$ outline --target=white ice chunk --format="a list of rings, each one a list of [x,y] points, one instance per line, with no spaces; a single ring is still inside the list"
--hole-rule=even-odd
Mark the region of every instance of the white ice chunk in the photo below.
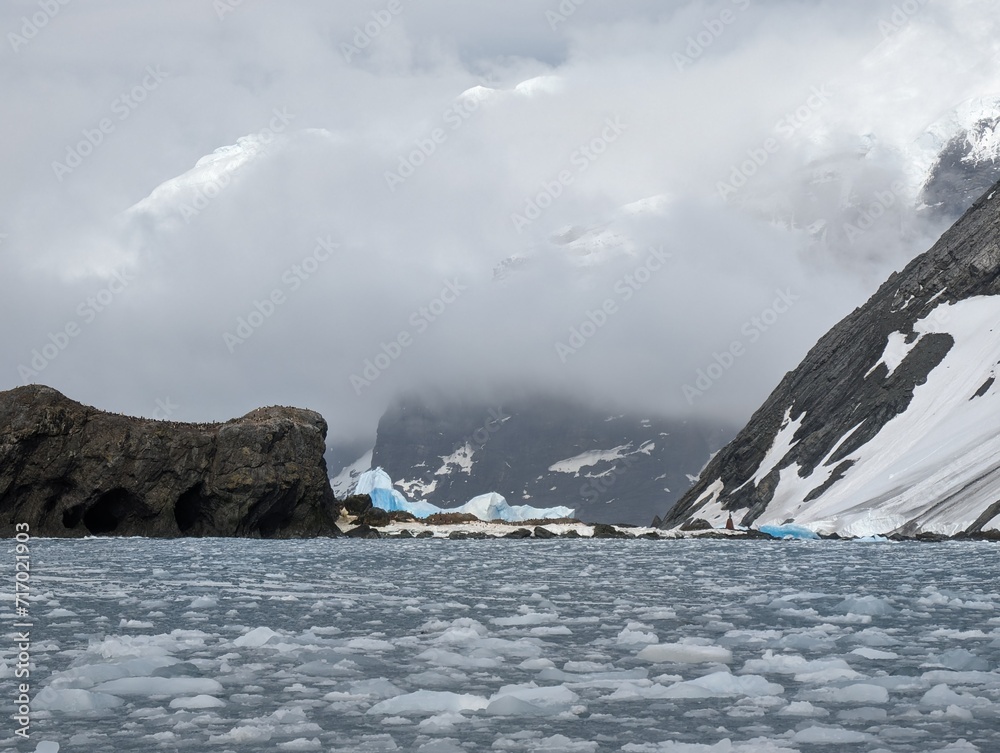
[[[935,749],[929,753],[981,753],[980,748],[973,744],[962,738],[955,742],[949,744],[942,748]]]
[[[145,629],[149,629],[154,627],[153,623],[148,621],[143,621],[132,619],[121,619],[119,622],[119,628]]]
[[[637,657],[641,660],[657,663],[686,663],[690,664],[705,663],[730,663],[733,659],[732,652],[728,649],[718,646],[708,646],[679,643],[651,644],[639,651]]]
[[[790,747],[783,741],[779,741],[762,738],[756,738],[743,742],[733,742],[728,737],[713,745],[697,743],[683,743],[670,740],[655,744],[641,744],[629,743],[620,748],[625,753],[797,753],[798,749]]]
[[[466,719],[461,713],[455,712],[446,712],[426,718],[418,724],[419,729],[423,732],[430,734],[442,733],[451,731],[456,725],[461,723]]]
[[[538,671],[555,668],[555,664],[551,660],[542,658],[538,658],[534,659],[527,659],[519,664],[519,668],[531,671]]]
[[[867,734],[842,728],[813,726],[796,732],[791,738],[796,743],[819,744],[854,744],[866,742],[869,738]]]
[[[657,644],[659,639],[655,632],[645,632],[640,629],[634,628],[631,624],[620,631],[617,637],[617,642],[622,645],[629,646],[636,645]]]
[[[778,684],[769,682],[766,678],[755,675],[747,675],[735,676],[726,671],[720,671],[689,681],[676,683],[668,688],[664,696],[668,698],[707,698],[743,696],[756,697],[781,695],[784,691],[784,687]]]
[[[391,642],[381,639],[365,637],[360,637],[351,639],[346,642],[345,647],[352,650],[366,652],[380,652],[393,650],[397,647]]]
[[[833,608],[835,612],[842,614],[853,614],[875,616],[888,615],[894,613],[895,611],[886,600],[873,596],[853,596],[845,599],[839,603]]]
[[[490,622],[502,627],[548,624],[558,621],[559,615],[554,613],[540,612],[528,612],[521,615],[509,617],[495,618]]]
[[[475,641],[488,635],[489,631],[482,623],[474,619],[468,618],[460,618],[453,621],[448,628],[444,630],[441,635],[434,639],[436,643],[446,643],[463,644]]]
[[[778,716],[806,717],[828,716],[829,712],[824,709],[815,706],[811,703],[807,701],[796,701],[790,703],[778,712]]]
[[[35,697],[32,703],[32,709],[37,710],[72,712],[76,713],[81,712],[115,708],[123,705],[124,701],[116,696],[104,693],[72,688],[58,689],[47,687],[41,690]]]
[[[484,710],[489,704],[486,698],[471,694],[461,694],[444,691],[420,690],[382,701],[371,707],[366,713],[371,714],[397,715],[406,714],[416,714],[431,715],[449,712]]]
[[[130,676],[149,676],[157,674],[156,670],[178,664],[180,660],[167,656],[155,656],[148,659],[129,659],[112,663],[87,664],[71,668],[51,675],[50,684],[52,688],[63,687],[90,688],[99,683]]]
[[[578,740],[573,740],[561,734],[557,734],[550,737],[541,739],[531,745],[532,752],[544,753],[548,751],[555,753],[596,753],[599,747],[597,742]]]
[[[258,627],[235,639],[233,642],[235,646],[240,647],[258,648],[264,646],[272,639],[281,637],[279,634],[267,627]]]
[[[203,694],[190,697],[180,697],[173,699],[170,703],[170,708],[189,709],[196,709],[219,708],[225,706],[225,702],[213,696]]]
[[[937,663],[949,669],[957,671],[980,670],[988,670],[990,666],[989,662],[966,649],[960,648],[943,651],[936,659]]]
[[[417,659],[425,661],[435,666],[448,667],[455,667],[465,669],[491,669],[499,667],[503,662],[503,658],[496,656],[469,656],[459,653],[440,649],[430,648],[417,655]]]
[[[886,688],[879,685],[863,683],[855,683],[840,687],[827,687],[809,692],[808,697],[812,700],[820,700],[838,703],[865,704],[883,704],[889,702],[889,694]]]
[[[872,707],[856,707],[840,711],[837,715],[837,720],[842,721],[869,722],[885,722],[888,718],[888,714],[886,710],[882,708]]]
[[[94,689],[96,691],[128,696],[176,696],[194,694],[205,694],[212,695],[222,692],[223,686],[217,681],[210,678],[184,677],[129,677],[98,684]]]
[[[319,739],[315,737],[310,739],[304,738],[297,738],[288,742],[278,743],[277,748],[283,751],[317,751],[322,749],[322,745]]]
[[[858,655],[871,660],[891,660],[896,659],[900,656],[893,652],[883,651],[871,648],[862,647],[851,650],[851,654]]]
[[[991,702],[985,698],[966,693],[959,693],[954,691],[946,684],[939,684],[927,691],[921,699],[921,703],[926,706],[948,706],[952,705],[962,708],[973,708],[990,706]]]
[[[243,724],[232,728],[229,732],[218,735],[209,735],[209,743],[265,743],[269,741],[274,731],[272,726],[268,725],[250,724]]]
[[[375,678],[353,682],[349,685],[352,694],[380,699],[385,699],[395,697],[403,694],[402,690],[386,678]]]
[[[807,660],[798,654],[775,654],[768,649],[761,658],[746,661],[740,673],[763,673],[792,674],[796,682],[811,683],[858,679],[863,676],[850,667],[844,660],[833,658],[829,659]]]
[[[524,685],[516,685],[504,686],[491,698],[486,710],[488,714],[503,716],[543,716],[552,715],[568,710],[580,697],[564,685],[539,687],[531,683]]]

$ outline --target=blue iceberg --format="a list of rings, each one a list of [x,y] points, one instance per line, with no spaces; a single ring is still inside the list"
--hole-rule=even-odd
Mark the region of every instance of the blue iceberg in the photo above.
[[[373,505],[387,511],[404,511],[408,510],[409,501],[400,492],[393,488],[392,480],[381,467],[363,473],[358,479],[352,493],[357,494],[368,494],[371,498]]]
[[[791,524],[785,524],[783,525],[767,525],[761,526],[759,530],[775,538],[781,539],[792,538],[790,539],[813,540],[821,538],[815,532],[803,526]]]
[[[503,496],[494,492],[477,496],[460,507],[446,512],[460,512],[474,515],[481,520],[501,520],[509,522],[521,522],[534,519],[555,519],[572,517],[575,512],[574,508],[560,506],[548,508],[538,508],[527,505],[509,505]]]
[[[406,511],[421,519],[437,513],[461,513],[470,514],[484,521],[499,520],[509,522],[521,522],[534,519],[554,519],[572,517],[575,509],[562,506],[546,508],[538,508],[526,505],[510,506],[502,495],[493,492],[477,496],[458,508],[441,508],[425,501],[410,501],[400,492],[394,488],[390,476],[380,467],[364,473],[359,477],[352,494],[369,494],[373,505],[387,511]]]

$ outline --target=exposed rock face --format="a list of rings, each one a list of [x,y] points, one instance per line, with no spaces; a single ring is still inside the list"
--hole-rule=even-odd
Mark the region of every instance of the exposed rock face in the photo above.
[[[359,523],[372,527],[379,528],[384,527],[389,525],[391,521],[389,512],[377,507],[370,507],[357,517]]]
[[[630,534],[621,531],[611,525],[605,524],[595,524],[593,532],[593,538],[598,539],[622,539],[633,538]]]
[[[661,527],[670,528],[702,518],[720,527],[730,513],[743,525],[793,521],[826,533],[921,532],[953,533],[994,529],[1000,519],[1000,464],[991,461],[1000,442],[1000,404],[995,378],[1000,352],[1000,336],[991,333],[1000,312],[1000,186],[995,184],[931,249],[889,278],[863,307],[858,308],[819,340],[800,365],[786,376],[737,437],[713,458],[696,483],[665,517]]]
[[[51,388],[33,385],[0,393],[0,533],[10,536],[15,523],[26,522],[35,536],[66,537],[97,535],[268,537],[336,536],[336,502],[328,482],[324,458],[327,423],[316,412],[284,407],[260,408],[239,419],[219,424],[187,424],[147,420],[106,413],[73,401]]]
[[[364,523],[352,529],[345,534],[350,538],[373,539],[378,539],[383,537],[379,531]]]
[[[503,538],[512,539],[526,539],[532,537],[532,531],[525,528],[519,528],[504,535]]]

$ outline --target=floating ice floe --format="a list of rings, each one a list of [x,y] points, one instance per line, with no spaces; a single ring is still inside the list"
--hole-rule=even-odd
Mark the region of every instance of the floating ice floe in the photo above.
[[[675,643],[658,644],[658,643],[645,646],[637,655],[639,659],[656,663],[676,663],[687,664],[710,663],[730,663],[733,659],[732,652],[728,649],[717,646],[711,646]]]
[[[122,699],[110,694],[90,691],[84,689],[72,688],[56,689],[49,686],[41,690],[34,699],[32,706],[35,711],[57,711],[78,713],[106,709],[117,708],[125,703]]]
[[[504,686],[489,698],[479,695],[446,691],[420,690],[377,702],[366,713],[370,715],[396,715],[405,714],[429,716],[457,714],[464,711],[482,711],[495,716],[548,716],[568,711],[578,699],[578,695],[563,685],[541,687],[529,682],[529,684]]]
[[[907,749],[927,753],[985,753],[1000,750],[997,720],[1000,566],[986,543],[960,542],[933,551],[908,545],[868,553],[880,567],[877,582],[851,546],[735,547],[728,542],[682,540],[671,546],[618,548],[594,541],[581,568],[578,547],[446,547],[428,540],[389,548],[342,541],[348,556],[332,559],[330,541],[95,539],[45,542],[36,600],[41,614],[61,604],[86,625],[49,622],[32,647],[46,671],[32,688],[33,736],[58,740],[63,750],[172,750],[185,740],[192,750],[241,750],[459,753],[472,748],[508,753],[620,750],[624,753],[810,753]],[[656,587],[636,587],[636,573],[655,573]],[[215,604],[186,613],[193,600],[211,595]],[[839,619],[838,611],[865,617],[869,624]],[[772,573],[772,578],[747,578],[747,572]],[[197,618],[197,630],[176,627]],[[122,627],[150,621],[154,628]]]

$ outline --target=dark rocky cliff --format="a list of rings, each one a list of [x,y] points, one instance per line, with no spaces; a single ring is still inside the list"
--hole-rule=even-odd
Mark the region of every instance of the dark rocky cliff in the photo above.
[[[284,407],[263,408],[222,424],[188,424],[141,419],[106,413],[70,400],[52,388],[32,385],[0,393],[0,535],[12,535],[15,523],[29,523],[32,535],[59,537],[98,535],[270,537],[336,536],[336,502],[329,486],[324,458],[327,423],[316,412]]]

